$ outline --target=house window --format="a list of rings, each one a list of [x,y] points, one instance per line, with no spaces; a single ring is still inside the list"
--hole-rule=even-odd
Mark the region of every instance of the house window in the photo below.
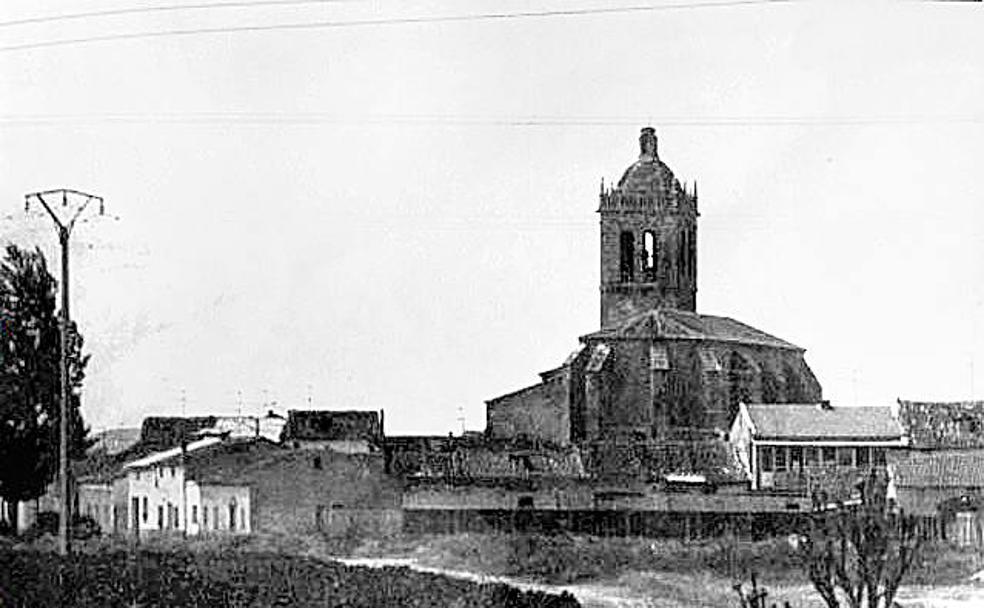
[[[146,496],[142,498],[142,518],[143,522],[147,522],[149,517],[149,512],[148,499]]]
[[[856,450],[856,459],[858,467],[868,467],[870,463],[870,448],[866,447],[857,447]]]
[[[157,511],[158,529],[164,529],[164,505],[158,505]]]
[[[804,450],[804,467],[814,467],[818,464],[819,448],[811,447],[805,447]]]
[[[886,456],[886,448],[872,448],[872,461],[875,466],[886,466],[887,461]]]
[[[192,523],[197,524],[198,522],[198,506],[196,505],[192,505],[192,509],[191,516]]]
[[[321,456],[315,456],[313,459],[313,466],[315,469],[319,469],[319,470],[323,468],[323,465]]]
[[[213,526],[217,531],[220,527],[219,511],[219,507],[215,506],[213,509]]]
[[[833,447],[822,447],[822,464],[827,465],[831,465],[835,464],[836,460],[836,449]]]
[[[235,500],[230,502],[228,507],[229,523],[229,530],[236,530],[236,505]]]
[[[208,515],[209,511],[207,506],[202,509],[202,525],[204,529],[208,529],[208,519],[209,521]]]
[[[787,456],[786,447],[775,447],[775,471],[785,471],[787,468]]]
[[[803,465],[803,448],[798,446],[790,448],[790,470],[796,471],[802,469]]]
[[[854,448],[848,447],[839,447],[837,450],[837,466],[850,467],[854,466]]]
[[[774,459],[773,448],[769,446],[762,446],[758,448],[759,460],[759,467],[762,472],[772,472],[774,469]]]

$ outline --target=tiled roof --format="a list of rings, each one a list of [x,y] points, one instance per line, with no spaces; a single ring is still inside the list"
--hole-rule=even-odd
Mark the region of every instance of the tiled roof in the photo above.
[[[893,416],[890,407],[884,406],[824,408],[816,404],[746,404],[746,408],[755,430],[755,437],[759,439],[818,440],[899,440],[903,430]]]
[[[746,344],[802,351],[802,348],[728,317],[713,316],[672,309],[654,309],[629,318],[618,327],[602,330],[585,337],[621,337],[658,338],[677,340],[698,340]]]
[[[215,427],[217,419],[213,416],[201,416],[199,417],[151,417],[145,418],[142,425],[139,445],[162,449],[180,445],[182,441],[187,442],[198,439],[198,432],[203,429]]]
[[[156,452],[139,459],[128,462],[122,468],[127,469],[143,468],[150,466],[156,466],[168,461],[179,458],[184,454],[185,456],[221,443],[222,439],[215,437],[207,437],[189,443],[183,447],[179,446]]]
[[[288,419],[284,432],[284,438],[290,440],[377,440],[381,435],[381,430],[378,411],[339,411],[317,410],[289,410]]]
[[[951,450],[927,453],[913,452],[908,457],[892,464],[892,471],[895,484],[900,487],[931,487],[935,488],[958,487],[984,487],[984,450]]]
[[[914,448],[930,449],[947,448],[984,448],[984,401],[950,402],[926,402],[899,400],[898,418],[910,439],[910,446]]]
[[[446,479],[450,481],[509,479],[537,477],[557,477],[576,478],[585,476],[585,472],[579,451],[574,448],[564,450],[550,449],[513,449],[502,446],[476,446],[456,445],[451,443],[442,450],[434,450],[419,446],[394,446],[390,451],[391,470],[397,474],[413,477]]]

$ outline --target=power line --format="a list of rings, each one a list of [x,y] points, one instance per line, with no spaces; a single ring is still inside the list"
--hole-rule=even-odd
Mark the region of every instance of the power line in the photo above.
[[[918,115],[866,115],[817,116],[803,115],[769,116],[736,115],[730,116],[608,116],[516,115],[506,116],[400,115],[350,115],[323,113],[284,112],[262,113],[238,112],[182,112],[178,113],[102,113],[80,114],[0,114],[0,126],[28,125],[33,126],[89,123],[98,124],[160,124],[218,125],[239,124],[310,125],[315,124],[358,125],[373,124],[423,126],[466,126],[519,127],[584,126],[588,127],[629,126],[643,123],[664,126],[740,126],[835,126],[984,123],[984,114]]]
[[[578,9],[559,9],[536,11],[492,12],[469,14],[331,21],[316,21],[261,25],[233,26],[176,29],[110,34],[96,36],[51,40],[12,45],[0,46],[0,52],[6,52],[100,42],[228,33],[262,32],[319,29],[334,29],[371,26],[508,20],[517,19],[584,16],[589,15],[638,13],[671,10],[729,7],[753,5],[791,3],[797,0],[722,0],[718,1],[702,1],[672,4],[653,4],[617,7],[602,7]]]
[[[244,0],[229,2],[213,2],[185,5],[159,5],[123,8],[73,13],[47,15],[4,21],[0,21],[0,28],[64,21],[159,12],[176,12],[271,6],[281,6],[323,4],[360,3],[368,0]]]

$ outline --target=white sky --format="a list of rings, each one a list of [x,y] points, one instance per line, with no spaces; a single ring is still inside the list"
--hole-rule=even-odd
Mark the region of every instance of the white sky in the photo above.
[[[597,187],[636,159],[638,129],[650,122],[658,131],[661,155],[682,181],[698,180],[700,196],[698,311],[733,317],[807,348],[807,359],[834,404],[888,404],[896,398],[959,399],[984,396],[984,184],[980,178],[984,146],[984,13],[978,4],[792,2],[623,13],[242,32],[122,40],[0,51],[0,212],[4,237],[40,239],[56,271],[53,231],[44,221],[23,218],[24,193],[67,186],[100,195],[120,221],[84,224],[74,237],[72,315],[81,323],[91,357],[83,409],[92,426],[137,425],[146,414],[181,414],[183,389],[186,413],[235,413],[241,391],[244,413],[260,412],[267,399],[285,408],[319,407],[385,410],[388,433],[435,433],[484,426],[484,400],[535,382],[537,372],[556,366],[598,322]],[[0,27],[0,47],[144,31],[612,6],[612,2],[353,1],[131,14]],[[123,7],[122,1],[3,1],[0,20]]]

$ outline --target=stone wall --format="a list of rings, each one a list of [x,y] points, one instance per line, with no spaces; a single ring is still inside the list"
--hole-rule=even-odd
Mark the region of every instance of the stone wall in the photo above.
[[[571,435],[568,378],[567,373],[560,373],[540,383],[513,393],[492,400],[487,403],[487,429],[492,439],[526,438],[556,445],[568,445]]]
[[[325,451],[299,450],[277,456],[261,467],[248,473],[248,482],[252,489],[254,531],[263,532],[281,532],[299,534],[324,533],[329,511],[362,509],[364,518],[374,517],[372,510],[398,509],[400,502],[400,489],[396,481],[384,474],[384,460],[381,455],[347,454]],[[350,510],[346,520],[350,522],[360,519],[358,513]]]
[[[668,340],[655,342],[647,339],[619,339],[606,342],[613,350],[601,371],[585,374],[585,382],[577,386],[581,393],[572,394],[571,401],[579,409],[570,416],[581,425],[572,428],[572,435],[585,441],[618,437],[656,438],[669,436],[677,428],[701,428],[726,432],[734,420],[740,402],[815,403],[821,400],[821,387],[803,360],[802,353],[793,350],[690,340]],[[655,343],[668,353],[669,369],[655,369],[650,359],[650,348]],[[590,341],[586,350],[591,350],[601,342]]]

